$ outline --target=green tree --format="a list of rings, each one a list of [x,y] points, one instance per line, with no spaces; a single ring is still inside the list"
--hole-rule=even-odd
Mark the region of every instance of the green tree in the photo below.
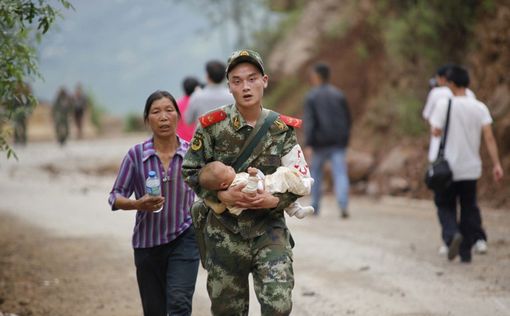
[[[178,0],[173,0],[179,3],[185,3],[195,8],[207,16],[212,28],[219,28],[226,34],[228,26],[231,22],[235,29],[236,38],[236,42],[232,44],[238,49],[248,47],[254,30],[259,28],[267,23],[269,9],[267,0]]]
[[[61,16],[59,10],[53,5],[49,4],[50,0],[1,0],[0,5],[0,152],[5,150],[8,158],[15,154],[8,142],[9,131],[8,124],[19,111],[29,111],[30,109],[15,107],[16,101],[28,103],[33,107],[36,103],[36,99],[28,89],[19,89],[28,79],[41,76],[38,70],[35,45],[41,40],[43,35],[49,30],[56,18]],[[66,10],[73,7],[67,0],[56,0],[51,3],[61,4]]]

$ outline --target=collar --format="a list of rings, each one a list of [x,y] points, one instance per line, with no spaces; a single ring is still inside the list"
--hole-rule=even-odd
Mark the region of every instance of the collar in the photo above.
[[[157,154],[154,148],[154,141],[153,137],[151,137],[142,143],[142,161],[144,162],[152,156]],[[185,141],[178,136],[176,136],[179,143],[179,145],[176,150],[175,154],[181,156],[183,159],[189,147],[189,143]]]
[[[234,104],[231,109],[230,114],[230,121],[231,125],[234,129],[236,132],[246,126],[250,126],[251,127],[240,113],[235,104]],[[261,114],[263,109],[261,105]]]

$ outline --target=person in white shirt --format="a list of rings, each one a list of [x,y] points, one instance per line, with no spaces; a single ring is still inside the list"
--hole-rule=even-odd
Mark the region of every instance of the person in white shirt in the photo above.
[[[435,77],[431,81],[433,86],[428,95],[427,100],[422,113],[423,118],[428,121],[432,113],[437,102],[442,99],[453,97],[453,93],[447,85],[446,73],[449,67],[453,66],[453,64],[449,63],[438,68]],[[476,253],[484,254],[488,251],[487,240],[487,236],[480,221],[480,223],[477,234],[476,241],[474,248]],[[430,139],[428,157],[429,162],[433,162],[437,157],[441,138],[431,135]],[[446,255],[448,251],[448,246],[444,243],[439,249],[439,255]],[[476,99],[475,93],[466,87],[466,96],[473,99]],[[446,235],[454,235],[450,228],[450,232]]]
[[[449,163],[453,173],[453,182],[447,190],[440,192],[434,192],[434,200],[438,210],[438,216],[443,228],[443,240],[449,246],[447,259],[452,260],[459,254],[461,261],[467,263],[471,262],[471,249],[476,241],[477,230],[481,222],[480,210],[477,204],[477,180],[481,175],[481,159],[479,153],[482,134],[493,165],[493,177],[497,183],[503,178],[503,171],[499,158],[497,146],[491,127],[492,119],[488,109],[485,104],[467,96],[466,91],[469,81],[468,72],[462,67],[453,65],[446,71],[447,85],[453,94],[451,98],[451,108],[445,148],[445,158]],[[445,124],[449,99],[445,98],[438,101],[435,105],[429,120],[432,128],[432,136],[440,137]],[[460,202],[460,222],[457,224],[456,204],[458,198]],[[455,231],[453,235],[449,233]]]
[[[184,119],[187,125],[188,124],[196,123],[201,116],[219,107],[234,103],[234,99],[232,95],[225,84],[223,83],[225,76],[226,65],[220,61],[212,60],[206,63],[207,84],[204,88],[194,92],[190,97],[187,111],[185,112]]]
[[[442,99],[453,97],[453,93],[447,85],[446,73],[449,67],[453,66],[453,64],[446,64],[438,68],[434,79],[437,85],[430,90],[423,110],[422,115],[425,120],[429,121],[429,120],[438,101]],[[440,141],[440,137],[436,137],[432,135],[430,140],[429,153],[428,157],[430,162],[433,162],[437,157],[439,146]],[[466,96],[471,98],[476,99],[475,93],[466,87]]]

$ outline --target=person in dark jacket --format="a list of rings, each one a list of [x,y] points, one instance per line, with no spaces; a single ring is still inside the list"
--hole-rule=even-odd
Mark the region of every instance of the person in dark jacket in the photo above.
[[[351,117],[346,98],[341,91],[329,83],[330,75],[330,67],[323,63],[317,63],[312,68],[310,75],[310,81],[313,87],[305,99],[303,120],[305,137],[305,154],[311,158],[311,173],[315,181],[312,190],[312,205],[317,216],[320,210],[321,186],[323,172],[322,168],[325,162],[330,160],[334,183],[335,195],[341,211],[341,218],[349,217],[348,207],[349,182],[346,161],[346,151],[349,141],[351,122]]]

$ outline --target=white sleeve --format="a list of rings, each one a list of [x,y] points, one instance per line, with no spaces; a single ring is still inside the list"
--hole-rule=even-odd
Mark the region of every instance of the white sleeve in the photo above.
[[[434,103],[437,101],[435,97],[435,91],[433,88],[428,94],[426,103],[423,110],[422,114],[423,118],[427,120],[430,118]]]
[[[427,102],[424,108],[422,115],[425,119],[430,121],[431,116],[434,111],[437,104],[441,99],[453,97],[453,95],[451,91],[448,87],[436,87],[432,89],[429,93],[427,100]]]
[[[444,98],[439,100],[434,107],[434,109],[429,119],[429,123],[434,127],[436,128],[443,129],[445,124],[447,107],[448,103],[448,99]]]
[[[480,102],[481,106],[481,112],[482,114],[480,118],[481,120],[482,126],[492,124],[493,120],[488,109],[486,105]]]
[[[282,157],[282,166],[294,169],[298,171],[304,178],[309,178],[310,176],[309,168],[304,156],[303,152],[299,144],[296,144],[289,153]]]

